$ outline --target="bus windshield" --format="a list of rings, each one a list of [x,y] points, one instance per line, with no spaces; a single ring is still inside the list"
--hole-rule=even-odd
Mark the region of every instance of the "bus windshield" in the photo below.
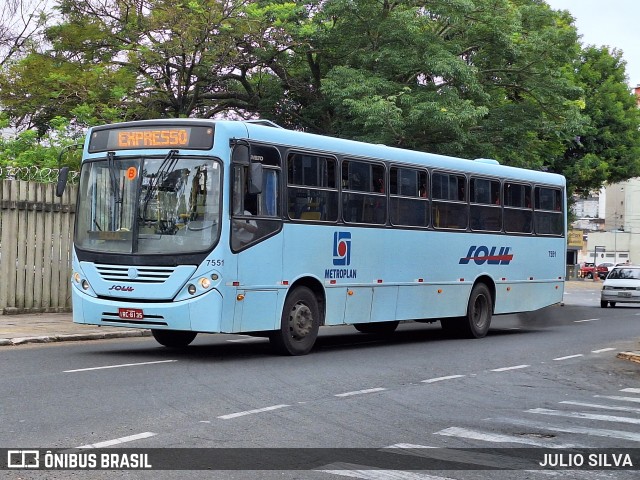
[[[164,254],[186,253],[207,250],[217,242],[219,234],[220,214],[219,202],[221,181],[221,168],[218,162],[211,159],[180,157],[177,151],[172,151],[164,157],[129,157],[121,159],[110,153],[103,159],[84,163],[82,167],[77,209],[76,246],[82,249],[111,253]]]

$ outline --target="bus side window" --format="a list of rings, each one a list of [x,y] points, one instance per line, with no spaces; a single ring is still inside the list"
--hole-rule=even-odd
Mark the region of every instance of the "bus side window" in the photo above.
[[[504,228],[506,232],[513,233],[523,233],[532,234],[532,221],[531,186],[523,184],[509,182],[505,182],[503,186],[504,216]]]
[[[244,164],[232,164],[233,187],[231,208],[232,212],[232,228],[231,243],[233,251],[238,251],[268,236],[280,229],[280,204],[279,187],[280,169],[276,166],[280,164],[279,153],[275,148],[263,146],[251,146],[252,157],[260,158],[263,164],[262,184],[261,193],[257,194],[249,193],[249,166]]]
[[[287,171],[287,196],[288,216],[292,219],[314,221],[336,221],[338,217],[338,195],[336,175],[337,171],[337,159],[330,157],[324,157],[299,153],[291,153],[288,158]]]
[[[470,180],[470,225],[472,230],[483,231],[502,231],[502,212],[500,206],[500,181],[494,180],[472,177]]]
[[[413,226],[426,227],[429,223],[429,212],[427,196],[427,172],[411,168],[407,168],[391,167],[390,172],[390,220],[393,225],[402,226]]]
[[[562,210],[563,203],[561,190],[556,188],[542,187],[535,187],[535,210],[534,214],[535,226],[535,232],[544,235],[562,235],[564,232],[564,216]]]
[[[343,215],[344,221],[352,223],[385,224],[386,220],[387,203],[385,189],[385,168],[383,164],[362,161],[344,160],[342,164],[342,177],[343,191],[342,195]]]
[[[466,230],[468,223],[468,206],[466,196],[466,179],[464,175],[458,174],[439,172],[434,172],[432,176],[432,210],[433,226],[436,228],[457,229]]]

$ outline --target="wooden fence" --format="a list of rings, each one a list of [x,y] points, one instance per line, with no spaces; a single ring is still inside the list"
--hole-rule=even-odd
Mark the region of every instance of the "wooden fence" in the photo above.
[[[0,180],[0,313],[5,314],[71,311],[71,292],[70,288],[72,243],[77,185],[69,185],[61,199],[55,196],[55,184],[16,180]]]

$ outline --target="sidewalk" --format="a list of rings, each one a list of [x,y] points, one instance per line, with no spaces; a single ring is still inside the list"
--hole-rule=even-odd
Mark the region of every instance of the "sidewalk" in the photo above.
[[[70,341],[79,341],[115,338],[151,336],[150,330],[115,327],[104,327],[92,325],[73,324],[71,313],[44,313],[37,314],[0,315],[0,346],[13,346],[31,343],[44,343]],[[587,290],[599,291],[603,282],[590,280],[574,280],[566,282],[566,290],[570,291]],[[616,355],[620,358],[640,363],[640,351],[621,352]]]
[[[85,325],[72,323],[72,313],[44,313],[37,314],[0,315],[0,346],[9,346],[30,343],[42,343],[70,341],[94,340],[112,338],[134,337],[151,336],[150,330],[113,327],[103,327],[95,325]]]

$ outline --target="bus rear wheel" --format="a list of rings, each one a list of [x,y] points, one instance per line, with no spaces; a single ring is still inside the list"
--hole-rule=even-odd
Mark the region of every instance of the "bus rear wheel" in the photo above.
[[[313,292],[307,287],[297,287],[289,293],[285,301],[281,318],[281,328],[270,334],[270,342],[277,352],[284,355],[304,355],[310,352],[316,341],[320,324],[320,311],[317,298]]]
[[[493,302],[490,290],[484,283],[478,283],[473,287],[468,303],[466,316],[457,318],[451,318],[441,319],[440,322],[443,329],[447,334],[465,338],[481,338],[487,335],[490,326],[493,309]]]
[[[360,332],[370,334],[390,334],[394,332],[399,325],[399,321],[389,321],[385,322],[366,323],[356,324],[352,325]]]
[[[473,287],[469,300],[467,310],[466,321],[462,323],[462,334],[467,338],[483,338],[488,332],[490,326],[493,309],[493,303],[491,293],[488,287],[483,283],[478,283]]]
[[[176,348],[182,348],[187,347],[195,338],[198,332],[187,331],[165,330],[153,330],[152,328],[151,332],[156,341],[165,347]]]

